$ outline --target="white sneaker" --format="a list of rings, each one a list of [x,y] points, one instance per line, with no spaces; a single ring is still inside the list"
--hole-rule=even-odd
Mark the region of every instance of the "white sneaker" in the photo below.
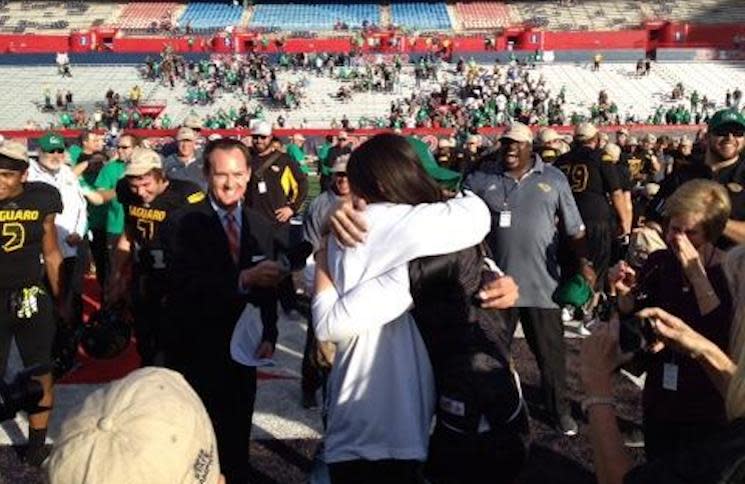
[[[563,307],[561,311],[561,318],[564,323],[568,322],[573,320],[574,316],[573,312],[574,312],[571,308],[567,307]]]
[[[591,331],[586,327],[584,322],[580,322],[580,323],[577,328],[577,333],[582,336],[587,336],[591,335]]]

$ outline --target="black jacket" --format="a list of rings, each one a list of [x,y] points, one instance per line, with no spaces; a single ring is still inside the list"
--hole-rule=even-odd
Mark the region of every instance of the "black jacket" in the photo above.
[[[485,246],[475,246],[455,253],[418,259],[409,264],[410,288],[414,303],[413,315],[427,347],[434,372],[438,395],[465,403],[466,411],[465,418],[449,422],[458,428],[475,429],[482,414],[488,418],[493,428],[508,421],[519,405],[520,399],[511,370],[511,359],[505,343],[503,311],[482,309],[476,295],[482,283],[483,257],[489,253]],[[453,416],[437,414],[447,419]]]
[[[251,209],[243,210],[240,257],[238,265],[231,258],[226,234],[217,214],[207,199],[178,213],[164,236],[170,263],[167,308],[173,331],[173,346],[186,357],[185,364],[209,365],[228,362],[230,355],[230,342],[234,326],[248,301],[260,308],[263,325],[263,340],[275,343],[277,338],[277,293],[275,289],[252,288],[245,294],[238,290],[239,271],[257,265],[263,258],[274,259],[286,244],[286,231],[276,226]]]

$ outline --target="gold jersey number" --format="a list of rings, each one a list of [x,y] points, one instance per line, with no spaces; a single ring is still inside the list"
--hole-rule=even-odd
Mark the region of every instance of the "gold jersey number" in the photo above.
[[[154,233],[155,229],[155,225],[154,221],[150,220],[141,219],[137,218],[136,227],[138,231],[142,234],[143,240],[152,240]]]
[[[7,253],[21,249],[24,245],[25,239],[25,229],[23,225],[17,222],[4,223],[2,230],[2,235],[9,238],[2,246],[3,250]]]
[[[578,164],[574,165],[566,165],[561,167],[561,169],[565,174],[569,182],[572,191],[580,193],[586,190],[589,177],[589,170],[585,164]]]

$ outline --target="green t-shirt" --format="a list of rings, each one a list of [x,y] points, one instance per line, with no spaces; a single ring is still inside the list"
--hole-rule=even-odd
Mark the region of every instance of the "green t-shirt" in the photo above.
[[[304,174],[308,174],[311,171],[305,162],[305,154],[300,147],[293,143],[290,143],[287,148],[287,153],[299,166],[301,170]]]
[[[105,165],[98,174],[93,187],[98,190],[114,190],[119,180],[124,177],[124,173],[126,168],[126,164],[119,160],[113,160]],[[116,197],[103,205],[105,208],[105,227],[108,234],[122,234],[124,227],[124,213],[122,205]]]

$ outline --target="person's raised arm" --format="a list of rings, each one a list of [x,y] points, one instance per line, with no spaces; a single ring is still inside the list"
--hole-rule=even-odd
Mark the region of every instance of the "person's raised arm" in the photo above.
[[[652,322],[652,327],[660,340],[654,349],[658,350],[665,346],[669,347],[676,351],[687,355],[701,364],[710,379],[722,395],[726,396],[727,391],[730,381],[736,370],[736,364],[730,359],[728,355],[715,344],[691,328],[680,319],[659,308],[645,308],[636,314],[642,318],[650,318]]]
[[[384,230],[369,231],[365,244],[372,244],[385,250],[376,251],[375,257],[366,262],[364,279],[371,279],[393,268],[417,258],[454,252],[480,243],[489,232],[491,225],[491,214],[483,200],[471,192],[466,192],[463,196],[451,199],[445,202],[413,206],[407,205],[396,205],[389,208],[390,212],[386,214],[387,223]],[[337,230],[346,231],[345,227],[358,223],[347,218],[343,221],[335,220],[340,210],[336,210],[332,215],[332,229],[340,242],[354,238],[345,234],[337,235]]]
[[[327,259],[327,252],[325,247],[316,253],[315,294],[312,305],[314,330],[319,341],[341,342],[392,321],[407,310],[413,302],[409,290],[408,265],[403,265],[357,285],[343,295],[339,294],[330,276]],[[370,305],[370,301],[385,301],[385,304]]]

